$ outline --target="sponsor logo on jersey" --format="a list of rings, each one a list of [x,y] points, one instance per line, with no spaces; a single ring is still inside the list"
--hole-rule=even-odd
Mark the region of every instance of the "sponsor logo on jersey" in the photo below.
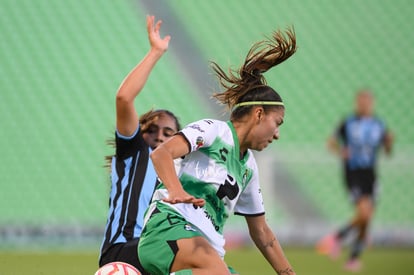
[[[204,141],[203,137],[199,136],[196,138],[196,147],[197,149],[203,146],[204,145]]]
[[[198,231],[191,226],[192,225],[186,224],[184,227],[184,229],[188,231],[192,231],[196,232]]]
[[[210,221],[214,227],[217,232],[218,232],[220,228],[217,224],[212,215],[211,215],[206,211],[208,210],[204,210],[204,214],[205,214],[207,219],[210,220]]]
[[[188,126],[189,128],[197,130],[202,133],[206,132],[202,129],[201,129],[200,125],[196,124],[192,124]]]

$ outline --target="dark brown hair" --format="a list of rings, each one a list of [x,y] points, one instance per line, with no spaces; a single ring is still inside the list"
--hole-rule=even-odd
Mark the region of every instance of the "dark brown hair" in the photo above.
[[[156,110],[151,109],[151,110],[141,115],[139,119],[139,122],[142,134],[147,132],[149,128],[150,125],[155,122],[162,116],[168,116],[172,118],[174,120],[177,131],[181,130],[181,124],[180,126],[179,120],[172,112],[164,109],[160,109]],[[105,157],[105,165],[109,170],[111,167],[112,159],[114,155],[108,155],[106,156]],[[107,140],[106,144],[109,145],[114,148],[116,147],[115,138],[111,138]]]
[[[159,117],[164,116],[168,116],[174,120],[177,131],[181,130],[181,126],[177,117],[170,111],[163,109],[160,109],[156,110],[151,110],[145,113],[140,116],[139,122],[141,126],[142,133],[148,132],[147,131],[150,125],[159,119]]]
[[[217,100],[221,103],[227,105],[230,110],[238,103],[253,101],[282,101],[281,97],[275,90],[268,86],[263,74],[271,68],[285,61],[296,52],[296,37],[293,28],[287,28],[285,35],[279,30],[274,32],[271,37],[254,44],[249,51],[242,66],[237,70],[229,69],[227,74],[216,62],[211,62],[212,68],[219,80],[219,82],[224,89],[224,92],[212,94]],[[231,111],[231,119],[238,119],[250,112],[252,105],[238,107]],[[283,108],[283,106],[271,106],[263,105],[265,112],[271,108]]]

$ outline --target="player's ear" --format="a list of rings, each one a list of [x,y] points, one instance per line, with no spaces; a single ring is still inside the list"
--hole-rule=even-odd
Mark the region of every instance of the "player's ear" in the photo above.
[[[257,122],[261,122],[259,121],[263,118],[264,112],[264,111],[263,107],[259,106],[255,108],[253,112],[254,112],[254,115]]]

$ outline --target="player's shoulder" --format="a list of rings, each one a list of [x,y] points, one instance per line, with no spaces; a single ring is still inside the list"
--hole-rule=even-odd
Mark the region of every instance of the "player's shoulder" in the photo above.
[[[357,114],[353,113],[352,114],[348,114],[342,121],[343,121],[343,123],[351,122],[360,120],[360,118]]]
[[[385,123],[384,122],[379,116],[375,115],[373,116],[372,117],[373,121],[374,121],[379,124],[384,125]]]
[[[201,132],[203,132],[207,130],[211,131],[212,130],[220,130],[224,128],[228,128],[227,123],[223,121],[215,119],[211,119],[205,118],[207,119],[202,119],[188,124],[188,125],[183,128],[186,129],[192,129],[197,130]]]
[[[375,121],[376,123],[383,133],[387,132],[387,126],[385,122],[380,118],[378,116],[374,116]]]
[[[226,125],[226,122],[221,120],[215,119],[205,118],[203,119],[202,119],[196,122],[197,123],[199,123],[207,125],[214,125],[215,127],[219,126]]]

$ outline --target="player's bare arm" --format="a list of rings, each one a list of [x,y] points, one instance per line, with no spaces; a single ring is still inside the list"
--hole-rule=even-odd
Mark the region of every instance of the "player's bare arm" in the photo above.
[[[267,224],[265,220],[265,215],[250,217],[246,217],[246,221],[248,225],[250,235],[255,244],[276,272],[277,274],[282,275],[294,275],[296,274],[285,256],[279,242],[274,234],[270,228]]]
[[[383,146],[384,144],[384,149],[386,154],[389,155],[392,153],[393,144],[394,140],[394,137],[392,133],[388,131],[385,134],[384,139]]]
[[[174,159],[185,155],[189,153],[188,145],[181,135],[176,135],[166,142],[157,147],[151,154],[151,158],[155,169],[159,177],[168,190],[169,197],[163,200],[172,204],[179,203],[191,203],[197,206],[203,206],[205,202],[203,199],[199,199],[187,193],[183,188],[176,174],[173,161]]]
[[[329,151],[343,159],[347,159],[349,157],[349,153],[347,148],[341,145],[338,140],[335,136],[330,136],[327,141],[327,147]]]
[[[167,51],[170,39],[168,35],[161,39],[160,33],[161,21],[154,23],[155,19],[154,16],[147,16],[147,27],[149,42],[151,47],[148,53],[143,59],[126,77],[121,84],[116,96],[116,127],[120,134],[127,136],[131,136],[138,127],[139,119],[134,106],[134,100],[142,90],[152,70],[165,51]]]

